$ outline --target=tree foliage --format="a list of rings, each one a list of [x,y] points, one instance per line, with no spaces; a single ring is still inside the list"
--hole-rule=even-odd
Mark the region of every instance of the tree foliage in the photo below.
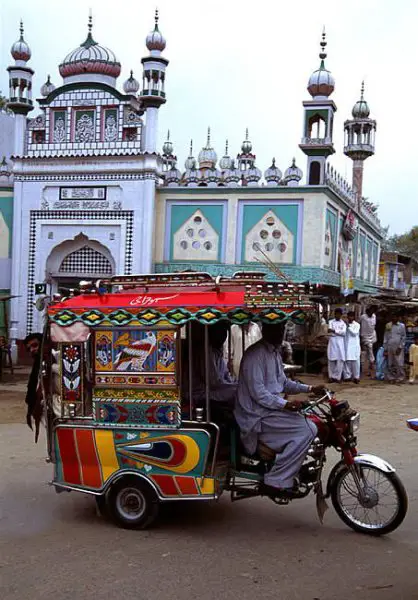
[[[413,257],[414,259],[418,261],[418,226],[413,226],[410,231],[400,235],[387,236],[383,244],[385,250],[397,252]]]
[[[5,96],[4,97],[1,91],[0,92],[0,110],[5,108],[6,107],[7,99]]]

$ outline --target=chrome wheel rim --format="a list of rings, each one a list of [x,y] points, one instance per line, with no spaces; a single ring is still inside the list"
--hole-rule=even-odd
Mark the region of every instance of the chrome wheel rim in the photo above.
[[[146,505],[145,497],[141,491],[133,486],[128,488],[124,488],[118,492],[116,499],[116,506],[119,513],[124,519],[131,521],[139,519],[145,513]]]
[[[347,470],[339,480],[337,486],[337,499],[342,511],[351,522],[365,529],[374,530],[381,529],[391,524],[399,513],[400,502],[397,490],[391,478],[384,472],[370,466],[361,466],[361,481],[364,487],[364,494],[361,498],[351,471]]]

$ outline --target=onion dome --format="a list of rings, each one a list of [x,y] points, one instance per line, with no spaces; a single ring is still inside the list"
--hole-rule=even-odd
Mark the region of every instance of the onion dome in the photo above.
[[[237,186],[239,183],[241,179],[241,174],[240,170],[236,168],[235,163],[232,159],[230,169],[226,170],[223,175],[223,179],[226,185],[230,187]]]
[[[273,186],[274,185],[278,185],[282,177],[282,173],[275,163],[275,158],[273,158],[272,161],[272,165],[265,171],[264,175],[265,179],[269,185]]]
[[[88,32],[86,40],[77,48],[68,54],[59,66],[60,75],[64,78],[77,75],[92,74],[98,74],[108,76],[114,78],[118,77],[121,71],[121,66],[113,52],[109,49],[97,43],[92,36],[92,16],[89,17]]]
[[[135,95],[136,95],[139,90],[140,86],[140,85],[137,79],[133,77],[133,72],[131,69],[130,73],[130,77],[125,81],[123,85],[123,89],[126,94]]]
[[[221,170],[224,171],[228,170],[231,168],[232,162],[233,162],[231,158],[228,154],[228,140],[226,140],[225,153],[225,154],[220,160],[219,165]]]
[[[248,127],[246,130],[246,135],[245,139],[242,143],[241,149],[243,154],[250,154],[252,150],[252,144],[249,138]]]
[[[175,187],[173,186],[179,185],[179,183],[182,177],[181,173],[177,168],[175,162],[170,169],[166,172],[164,180],[166,185],[170,187]]]
[[[250,168],[245,171],[245,178],[246,180],[249,185],[257,185],[262,176],[262,173],[260,169],[255,166],[255,164],[253,164]]]
[[[299,181],[303,178],[303,173],[301,169],[297,167],[295,162],[295,158],[293,158],[292,163],[290,167],[286,169],[284,178],[285,182],[289,185],[298,185]]]
[[[206,146],[202,148],[202,149],[199,153],[198,158],[199,168],[206,168],[210,169],[216,166],[217,159],[217,155],[215,151],[211,146],[210,139],[210,128],[208,128],[207,141]]]
[[[7,178],[11,175],[11,171],[6,160],[6,158],[4,155],[3,158],[0,164],[0,177],[7,177]]]
[[[192,171],[196,170],[196,160],[193,155],[193,142],[191,139],[190,144],[190,152],[185,162],[185,167],[186,171]]]
[[[321,49],[319,55],[321,61],[319,69],[313,72],[309,80],[307,88],[313,98],[325,98],[330,96],[334,90],[335,86],[335,81],[331,73],[325,67],[325,59],[327,55],[325,51],[326,45],[327,45],[325,31],[322,34],[322,39],[320,43]]]
[[[171,156],[173,152],[173,144],[170,140],[170,132],[168,129],[167,135],[167,139],[164,143],[162,148],[164,156]]]
[[[216,187],[222,180],[222,174],[219,170],[214,167],[214,168],[209,169],[205,170],[204,175],[205,173],[205,178],[204,178],[207,183],[209,187]],[[203,179],[203,175],[202,173],[202,177]]]
[[[158,26],[158,22],[159,18],[158,9],[155,12],[155,23],[154,30],[149,33],[146,39],[146,45],[149,51],[152,53],[160,54],[166,47],[166,41],[165,39],[159,30]]]
[[[20,36],[19,40],[14,43],[11,48],[11,54],[15,61],[20,61],[27,62],[31,57],[31,51],[23,36],[24,30],[23,26],[23,22],[21,20],[20,25]]]
[[[186,170],[183,176],[184,182],[186,186],[191,187],[195,187],[199,184],[200,175],[199,171],[194,167],[193,168],[187,169]]]
[[[367,119],[370,114],[370,110],[368,104],[364,99],[364,80],[361,87],[361,96],[360,100],[356,102],[352,110],[352,115],[354,119]]]
[[[54,85],[51,81],[50,79],[50,75],[48,75],[47,80],[41,87],[40,92],[42,96],[46,97],[52,92],[56,89]]]

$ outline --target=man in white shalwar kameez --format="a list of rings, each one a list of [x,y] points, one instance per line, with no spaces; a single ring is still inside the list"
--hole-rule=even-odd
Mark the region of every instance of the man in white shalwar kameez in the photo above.
[[[328,332],[330,335],[327,351],[329,380],[331,382],[340,382],[342,377],[344,365],[346,358],[345,347],[346,325],[342,318],[342,310],[338,308],[334,312],[335,318],[331,320],[328,325]]]
[[[348,381],[351,380],[358,384],[360,379],[360,357],[361,353],[360,340],[360,324],[355,321],[355,313],[351,311],[347,313],[347,320],[348,320],[345,339],[346,359],[344,369],[344,379]]]

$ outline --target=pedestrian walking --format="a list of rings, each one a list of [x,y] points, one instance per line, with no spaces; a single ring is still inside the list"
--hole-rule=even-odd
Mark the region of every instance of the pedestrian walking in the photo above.
[[[361,352],[360,343],[360,324],[355,321],[355,313],[351,311],[347,313],[347,326],[345,340],[345,346],[346,358],[344,368],[344,379],[347,381],[354,381],[354,383],[358,384],[360,379],[360,356]]]
[[[409,383],[413,384],[418,376],[418,335],[414,335],[414,343],[410,345],[409,350]]]
[[[342,318],[342,309],[337,308],[334,313],[334,319],[331,319],[328,325],[328,332],[330,336],[327,349],[328,366],[329,382],[340,382],[342,378],[345,360],[345,345],[346,325]]]
[[[377,340],[376,331],[376,318],[375,309],[372,307],[368,307],[365,312],[360,318],[360,331],[361,353],[361,358],[363,373],[368,375],[369,377],[374,378],[375,364],[375,359],[373,349],[374,344]]]
[[[387,359],[387,364],[386,379],[392,383],[402,383],[405,377],[404,364],[404,350],[406,335],[406,330],[405,326],[400,320],[399,314],[393,318],[392,322],[388,323],[386,328],[384,342],[384,348]]]

